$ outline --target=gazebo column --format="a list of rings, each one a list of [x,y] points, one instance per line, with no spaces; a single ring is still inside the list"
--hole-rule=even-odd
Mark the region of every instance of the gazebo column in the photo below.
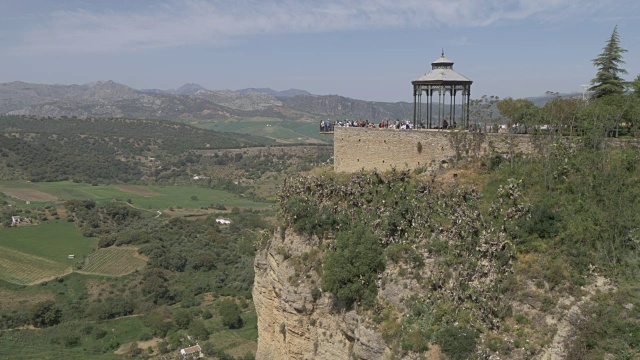
[[[438,105],[438,120],[437,118],[438,123],[437,127],[440,127],[439,123],[440,124],[442,116],[442,103],[443,97],[442,90],[442,86],[439,86],[438,92],[439,96]]]
[[[452,124],[453,122],[454,107],[455,99],[455,92],[454,85],[452,85],[450,89],[450,106],[449,119],[448,124]]]
[[[419,86],[418,91],[418,112],[417,119],[418,122],[422,121],[422,88],[423,87]]]
[[[425,121],[427,122],[428,125],[429,117],[429,89],[427,86],[426,91],[426,117]],[[421,122],[421,125],[424,125],[425,127],[429,127],[423,122]]]
[[[429,110],[429,115],[428,128],[430,129],[432,128],[433,118],[433,90],[430,85],[429,88],[430,95],[429,93],[429,99],[430,103],[429,104],[430,109]]]
[[[466,115],[465,116],[466,112],[466,88],[463,87],[462,93],[461,104],[461,121],[460,125],[463,129],[465,127]]]
[[[456,123],[455,112],[455,107],[457,91],[454,87],[453,93],[454,91],[453,98],[453,107],[452,105],[453,113],[451,118],[451,122],[450,125],[453,129],[453,125]]]
[[[467,122],[467,126],[471,125],[470,124],[470,87],[468,88],[467,97],[467,106],[466,110]]]
[[[413,87],[413,122],[415,125],[417,115],[416,111],[418,107],[418,98],[417,87],[415,84]]]

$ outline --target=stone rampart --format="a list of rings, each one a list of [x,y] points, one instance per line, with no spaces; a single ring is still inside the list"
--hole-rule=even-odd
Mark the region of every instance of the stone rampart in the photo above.
[[[535,136],[515,134],[481,133],[464,131],[442,130],[406,130],[348,127],[336,127],[334,131],[334,169],[338,172],[355,172],[361,170],[387,170],[393,167],[398,169],[426,167],[430,169],[435,169],[444,163],[456,162],[463,159],[474,158],[499,153],[505,156],[512,156],[518,153],[533,153]]]

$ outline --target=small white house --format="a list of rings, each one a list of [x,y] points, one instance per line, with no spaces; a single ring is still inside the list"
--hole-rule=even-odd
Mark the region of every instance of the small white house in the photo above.
[[[222,218],[217,218],[216,221],[216,223],[224,225],[228,225],[232,223],[232,221],[228,219]]]
[[[180,354],[184,357],[188,356],[189,355],[198,358],[202,356],[201,349],[201,347],[197,344],[194,346],[184,348],[180,350]]]

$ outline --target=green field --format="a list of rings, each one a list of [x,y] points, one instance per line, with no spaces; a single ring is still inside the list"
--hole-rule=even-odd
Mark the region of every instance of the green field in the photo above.
[[[21,330],[5,331],[0,334],[0,359],[122,359],[124,355],[117,355],[113,352],[121,344],[138,340],[142,334],[150,332],[139,317],[126,317],[92,324],[77,322],[70,323],[42,330]],[[68,346],[69,340],[77,337],[78,345]],[[95,335],[99,331],[106,331],[106,336],[97,339]]]
[[[84,261],[82,272],[100,275],[113,276],[123,276],[143,267],[147,262],[137,255],[137,249],[133,248],[123,248],[111,247],[99,249],[87,256]]]
[[[319,143],[317,142],[331,143],[333,140],[332,136],[320,135],[318,124],[315,120],[311,121],[288,121],[272,118],[232,119],[226,120],[218,120],[214,121],[206,120],[194,120],[189,122],[190,125],[222,132],[232,132],[269,137],[277,140],[282,143]]]
[[[0,189],[3,193],[16,199],[23,205],[29,200],[31,207],[36,207],[44,204],[69,200],[93,200],[99,203],[130,200],[133,206],[140,209],[154,211],[167,209],[171,207],[190,209],[206,207],[212,204],[222,204],[229,208],[233,207],[246,208],[266,208],[270,204],[257,202],[247,198],[224,191],[205,188],[181,186],[140,186],[118,185],[103,185],[93,186],[88,184],[69,182],[47,182],[37,183],[15,182],[1,182]],[[41,194],[52,195],[56,199],[48,199]]]
[[[44,222],[40,225],[14,228],[0,228],[0,279],[17,284],[28,284],[63,275],[71,271],[73,265],[85,255],[91,252],[96,246],[96,239],[86,238],[82,236],[74,224],[59,220]],[[70,254],[75,255],[76,259],[67,259]]]
[[[113,353],[119,348],[128,348],[127,344],[137,342],[147,334],[151,334],[151,329],[145,325],[144,316],[129,316],[116,319],[96,322],[90,321],[75,321],[48,328],[36,330],[27,329],[4,331],[0,332],[0,359],[117,359],[130,358],[125,355]],[[205,321],[205,326],[211,333],[208,341],[213,341],[216,346],[235,356],[242,356],[248,353],[255,353],[257,346],[257,319],[253,305],[245,309],[242,316],[245,322],[241,329],[229,329],[221,325],[215,303],[207,307],[215,314],[213,318]],[[187,330],[179,330],[169,336],[176,338],[185,338],[185,342],[165,356],[175,356],[179,354],[178,349],[190,345],[186,338]],[[68,339],[76,339],[72,344]],[[152,355],[159,356],[155,350]],[[195,319],[199,318],[196,314]]]

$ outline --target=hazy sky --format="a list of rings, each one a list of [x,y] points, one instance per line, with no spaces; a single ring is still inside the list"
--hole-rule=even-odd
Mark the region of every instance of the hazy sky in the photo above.
[[[429,71],[431,62],[439,57],[443,47],[447,57],[456,62],[453,69],[474,80],[471,96],[490,95],[521,97],[542,95],[545,91],[574,92],[593,78],[596,70],[590,61],[600,53],[617,23],[622,47],[628,50],[624,57],[629,80],[640,74],[640,0],[259,0],[1,0],[0,5],[0,82],[21,81],[37,83],[81,84],[101,80],[113,80],[135,88],[175,88],[192,81],[212,90],[269,87],[278,90],[298,88],[317,94],[337,94],[359,99],[385,101],[412,101],[411,81]]]

